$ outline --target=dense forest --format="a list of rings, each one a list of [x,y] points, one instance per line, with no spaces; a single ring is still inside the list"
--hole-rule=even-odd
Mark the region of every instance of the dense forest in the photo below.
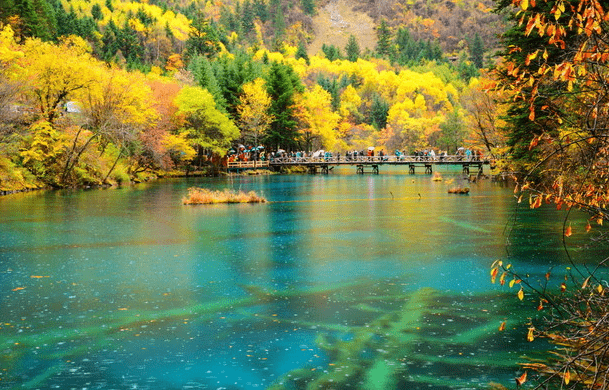
[[[500,20],[480,3],[449,6],[441,4],[356,4],[352,11],[369,9],[375,24],[374,46],[366,48],[353,33],[344,48],[329,40],[316,54],[307,46],[326,32],[312,28],[312,20],[323,5],[313,1],[245,0],[241,2],[76,0],[10,0],[0,6],[1,39],[0,64],[1,68],[0,113],[4,119],[0,131],[0,191],[46,186],[63,187],[122,183],[201,168],[220,159],[233,145],[265,145],[268,151],[280,149],[312,151],[320,148],[341,152],[374,146],[387,151],[433,148],[451,153],[464,144],[495,154],[504,145],[497,134],[485,134],[493,118],[484,115],[493,107],[492,99],[481,99],[481,70],[491,61],[490,32],[480,29],[470,36],[463,35],[464,25],[444,16],[465,10],[463,15]],[[389,9],[401,8],[397,18],[388,19]],[[433,28],[431,36],[420,27]],[[427,18],[419,14],[426,8]]]

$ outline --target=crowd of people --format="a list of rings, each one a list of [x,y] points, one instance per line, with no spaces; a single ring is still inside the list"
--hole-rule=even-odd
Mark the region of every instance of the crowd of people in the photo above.
[[[389,155],[382,149],[375,154],[375,147],[370,147],[366,150],[354,150],[348,151],[342,156],[340,152],[333,152],[322,150],[318,150],[314,152],[298,151],[292,151],[288,152],[282,149],[269,152],[262,146],[250,146],[238,145],[237,147],[229,150],[226,157],[227,161],[232,162],[261,161],[280,159],[289,159],[295,162],[310,158],[317,159],[321,161],[341,161],[341,157],[346,161],[360,161],[369,157],[376,157],[382,161],[389,159]],[[410,154],[405,150],[396,149],[393,154],[398,161],[414,156],[418,161],[441,161],[448,155],[447,151],[439,151],[437,152],[433,149],[416,150]],[[456,151],[456,156],[464,161],[483,161],[483,155],[480,150],[461,147]]]

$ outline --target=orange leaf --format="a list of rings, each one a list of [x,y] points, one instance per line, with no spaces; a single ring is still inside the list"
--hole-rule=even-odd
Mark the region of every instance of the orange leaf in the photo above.
[[[498,269],[499,268],[495,267],[491,270],[491,282],[494,283],[495,283],[495,280],[498,273]]]
[[[500,331],[506,330],[505,329],[506,323],[507,322],[503,321],[498,329]]]
[[[564,235],[565,234],[566,237],[570,237],[572,234],[572,229],[570,225],[566,228]]]
[[[591,277],[590,275],[584,282],[581,288],[584,289],[586,288],[588,284]]]
[[[561,292],[567,291],[566,290],[566,285],[563,281],[563,283],[561,283]]]
[[[565,385],[568,385],[570,381],[570,371],[568,370],[567,369],[564,375],[564,379]]]
[[[14,291],[18,291],[23,290],[26,288],[24,287],[17,287],[11,290]]]
[[[506,272],[502,273],[502,274],[500,278],[500,284],[502,287],[505,283],[505,280]]]
[[[588,220],[585,230],[587,231],[585,232],[589,232],[591,230],[591,226]]]
[[[526,382],[527,378],[527,373],[526,371],[519,377],[515,378],[515,379],[517,386],[521,386],[522,384]]]

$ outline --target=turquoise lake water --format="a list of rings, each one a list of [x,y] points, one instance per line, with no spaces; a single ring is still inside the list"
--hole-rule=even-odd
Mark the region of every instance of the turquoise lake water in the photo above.
[[[0,388],[15,389],[393,389],[483,389],[492,381],[512,385],[520,355],[534,355],[541,345],[524,341],[526,328],[515,314],[534,304],[516,300],[515,291],[489,283],[490,263],[502,258],[533,274],[545,272],[549,263],[564,268],[566,261],[560,240],[563,214],[552,209],[516,210],[512,187],[489,180],[469,184],[470,195],[447,194],[447,187],[464,181],[458,171],[441,171],[445,181],[435,183],[428,174],[410,175],[396,168],[381,169],[381,175],[357,175],[347,166],[326,175],[279,175],[165,180],[118,189],[38,192],[0,197]],[[268,199],[266,204],[187,206],[181,204],[189,186],[255,191]],[[504,333],[496,330],[505,319],[508,325]]]

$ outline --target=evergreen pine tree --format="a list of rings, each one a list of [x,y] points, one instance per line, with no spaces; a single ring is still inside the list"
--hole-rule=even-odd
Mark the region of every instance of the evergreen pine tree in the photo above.
[[[380,129],[385,128],[387,122],[387,118],[390,106],[381,96],[375,93],[372,98],[372,102],[370,114],[370,122],[375,128]]]
[[[199,55],[191,61],[189,68],[199,86],[206,89],[213,97],[216,104],[216,108],[222,112],[226,112],[227,103],[222,92],[219,81],[218,80],[217,73],[221,73],[221,69],[215,70],[209,59],[202,55]]]
[[[267,87],[267,91],[272,99],[272,103],[269,112],[274,118],[265,137],[265,144],[272,148],[283,148],[289,150],[295,150],[298,148],[299,136],[297,130],[297,122],[295,117],[294,96],[295,93],[302,90],[302,86],[299,79],[290,66],[273,62],[269,70],[266,82]]]
[[[269,20],[269,13],[267,5],[265,1],[266,0],[253,0],[253,4],[255,16],[260,19],[263,23]]]
[[[323,44],[322,46],[322,50],[329,61],[332,61],[340,59],[341,57],[340,49],[334,45],[329,45]]]
[[[477,32],[470,47],[470,58],[477,68],[479,69],[483,68],[484,45],[480,36]]]
[[[245,0],[242,7],[241,23],[243,31],[247,34],[249,32],[254,32],[254,23],[255,15],[254,6],[250,0]]]
[[[387,22],[385,19],[382,19],[378,27],[376,32],[377,38],[376,52],[381,56],[387,57],[391,55],[392,49],[392,35]]]
[[[360,49],[355,36],[350,34],[347,45],[346,44],[345,49],[346,55],[348,60],[352,62],[356,62],[360,55]]]
[[[300,59],[301,58],[305,59],[306,64],[309,65],[310,61],[307,53],[305,43],[302,41],[301,41],[298,46],[297,53],[296,51],[295,57],[296,59]]]
[[[92,6],[91,12],[93,19],[98,21],[104,18],[102,13],[101,6],[97,3]]]
[[[5,1],[0,1],[0,22],[6,23],[9,17],[13,15],[14,15],[15,11],[14,10],[14,1],[12,0],[3,0]]]
[[[192,21],[188,39],[186,42],[186,49],[187,57],[194,58],[199,55],[204,55],[208,57],[214,56],[220,49],[220,43],[217,31],[213,25],[200,14]]]
[[[284,14],[282,8],[282,4],[281,0],[271,0],[269,5],[271,10],[273,10],[274,14],[273,19],[273,25],[275,33],[275,37],[278,38],[283,36],[285,32],[286,26]]]
[[[31,0],[14,0],[14,12],[21,17],[22,24],[21,28],[16,31],[16,34],[22,41],[29,37],[39,37],[41,26],[38,14],[37,13]]]
[[[301,0],[301,3],[303,11],[306,14],[312,16],[315,14],[315,4],[314,0]]]

